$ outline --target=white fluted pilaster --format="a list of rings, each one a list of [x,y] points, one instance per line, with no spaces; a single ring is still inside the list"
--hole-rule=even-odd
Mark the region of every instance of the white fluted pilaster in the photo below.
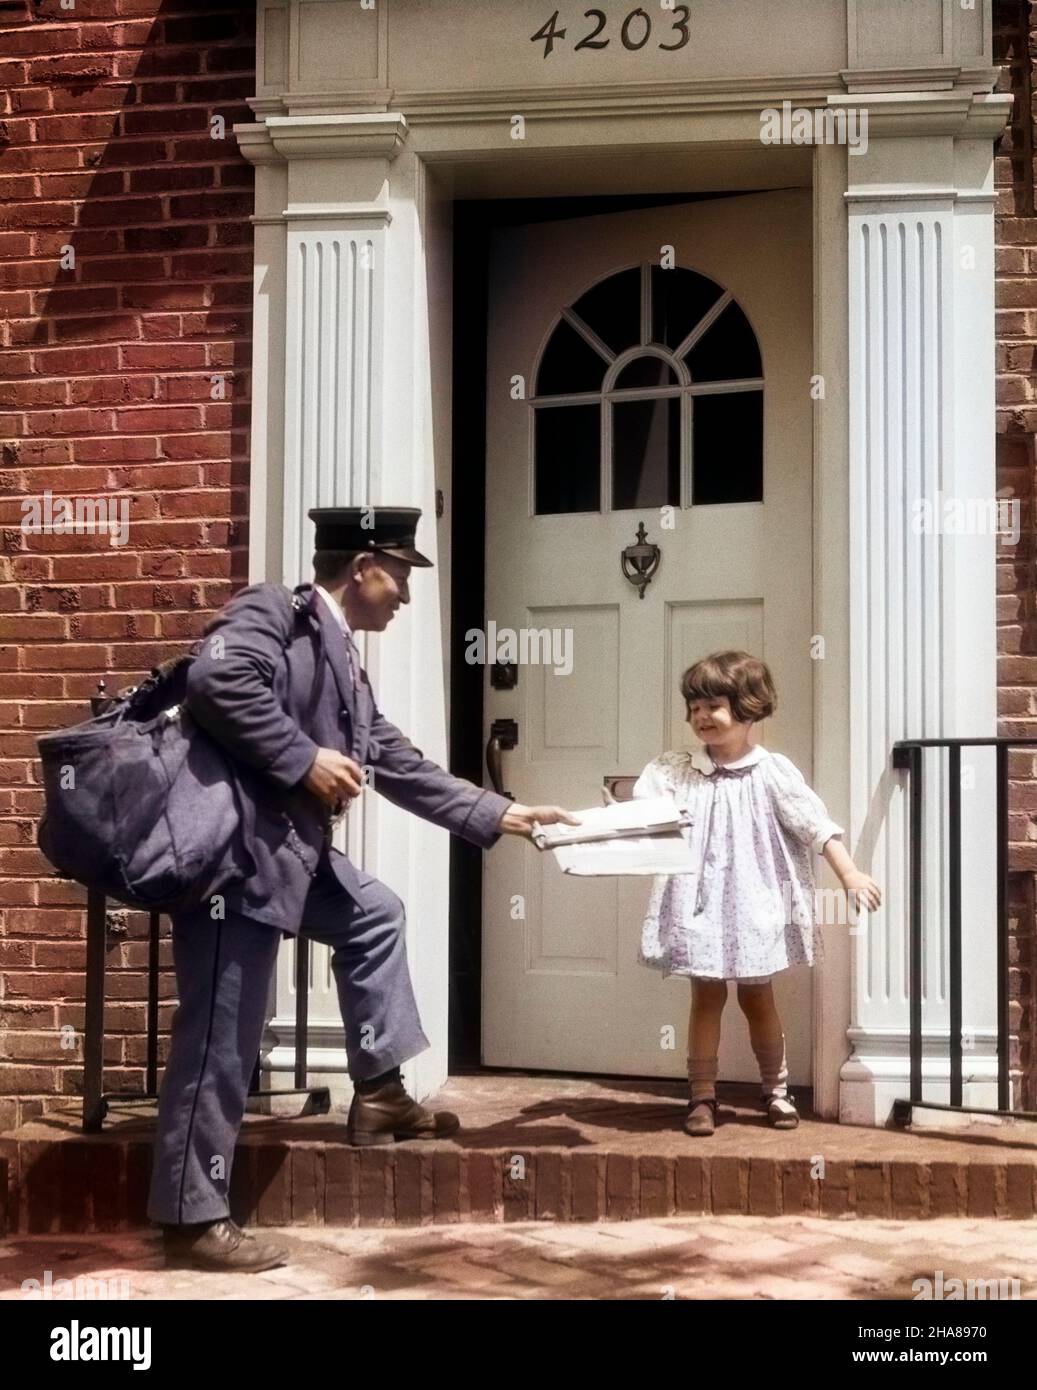
[[[243,150],[268,174],[275,169],[282,195],[279,217],[268,213],[262,231],[271,243],[277,223],[280,253],[273,271],[276,283],[263,289],[279,303],[278,316],[268,316],[264,338],[268,393],[278,398],[277,416],[264,414],[262,440],[269,449],[273,422],[283,419],[283,433],[273,449],[277,466],[263,469],[264,497],[256,512],[280,521],[279,535],[271,536],[268,522],[263,571],[253,578],[280,578],[291,586],[312,576],[313,526],[307,514],[314,506],[371,505],[384,500],[379,492],[383,421],[383,342],[389,166],[402,140],[398,118],[358,116],[267,120],[263,125],[239,130]],[[311,1079],[330,1083],[341,1097],[348,1093],[338,1001],[327,947],[311,950],[309,993]],[[295,1060],[295,945],[289,942],[278,958],[273,1016],[267,1034],[273,1045],[264,1062],[282,1085]],[[362,865],[373,856],[373,819],[366,796],[353,809],[337,843]],[[262,276],[257,256],[257,295]]]
[[[867,155],[848,159],[849,278],[851,698],[851,835],[853,852],[885,889],[884,908],[861,922],[855,937],[850,1058],[842,1069],[840,1112],[844,1120],[883,1124],[894,1099],[908,1095],[908,834],[905,774],[892,770],[891,745],[901,738],[989,736],[995,732],[994,537],[951,534],[944,527],[946,500],[994,497],[992,200],[989,185],[992,148],[988,140],[952,141],[945,131],[930,141],[912,141],[913,164],[902,141],[875,139]],[[965,754],[963,885],[965,1102],[990,1105],[994,1060],[993,809],[992,758]],[[944,754],[926,754],[923,871],[925,1096],[947,1101],[948,948],[947,777]],[[955,145],[973,158],[960,188],[939,178],[940,169],[961,176],[967,160],[955,157]],[[915,177],[923,169],[937,176],[931,184]],[[924,526],[924,504],[931,508],[932,528]],[[965,424],[964,402],[978,423]]]

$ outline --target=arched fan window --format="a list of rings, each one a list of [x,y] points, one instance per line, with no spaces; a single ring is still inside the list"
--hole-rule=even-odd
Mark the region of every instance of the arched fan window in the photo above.
[[[706,276],[684,268],[667,269],[646,264],[609,275],[564,309],[541,355],[531,402],[535,417],[535,512],[542,514],[759,501],[763,494],[763,382],[760,349],[751,325],[732,295]]]

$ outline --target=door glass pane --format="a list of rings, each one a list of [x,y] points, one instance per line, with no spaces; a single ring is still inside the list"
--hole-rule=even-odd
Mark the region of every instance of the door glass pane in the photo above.
[[[677,384],[677,378],[671,366],[660,358],[649,355],[632,359],[621,371],[616,380],[614,389],[626,389],[642,387],[667,386]]]
[[[600,406],[596,404],[535,409],[535,513],[548,514],[600,510]]]
[[[693,421],[693,503],[697,505],[722,503],[761,501],[763,496],[763,391],[695,396],[692,401]]]
[[[694,382],[712,382],[756,378],[762,375],[761,359],[756,337],[742,309],[731,301],[685,358]]]
[[[656,264],[651,270],[653,342],[677,348],[723,293],[721,286],[699,273],[683,268],[664,269]]]
[[[612,504],[614,510],[680,504],[680,397],[664,399],[615,402],[612,408],[613,447]]]
[[[637,267],[613,275],[591,288],[573,304],[573,310],[616,354],[640,342],[641,272]]]
[[[553,332],[544,352],[537,377],[536,394],[541,396],[593,391],[600,391],[607,363],[568,322],[562,320]]]

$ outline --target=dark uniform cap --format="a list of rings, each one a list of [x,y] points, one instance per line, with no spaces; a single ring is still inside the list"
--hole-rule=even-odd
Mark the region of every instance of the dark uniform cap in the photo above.
[[[316,550],[369,551],[391,554],[413,566],[430,567],[434,563],[415,548],[416,531],[421,512],[419,508],[370,506],[366,507],[331,507],[310,509],[308,515],[316,525]]]

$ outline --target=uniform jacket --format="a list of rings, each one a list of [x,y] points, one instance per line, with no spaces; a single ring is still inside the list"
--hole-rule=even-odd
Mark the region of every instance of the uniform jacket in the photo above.
[[[360,683],[354,684],[345,635],[313,586],[301,587],[295,612],[292,591],[279,584],[261,583],[242,590],[217,614],[196,646],[187,681],[187,706],[193,718],[231,754],[242,806],[242,879],[222,890],[226,908],[295,934],[313,875],[331,869],[349,894],[359,889],[356,866],[336,849],[327,853],[329,809],[301,784],[320,747],[335,749],[370,769],[373,789],[396,804],[486,849],[500,839],[498,824],[510,800],[454,776],[426,758],[378,710],[366,673],[357,665]]]

